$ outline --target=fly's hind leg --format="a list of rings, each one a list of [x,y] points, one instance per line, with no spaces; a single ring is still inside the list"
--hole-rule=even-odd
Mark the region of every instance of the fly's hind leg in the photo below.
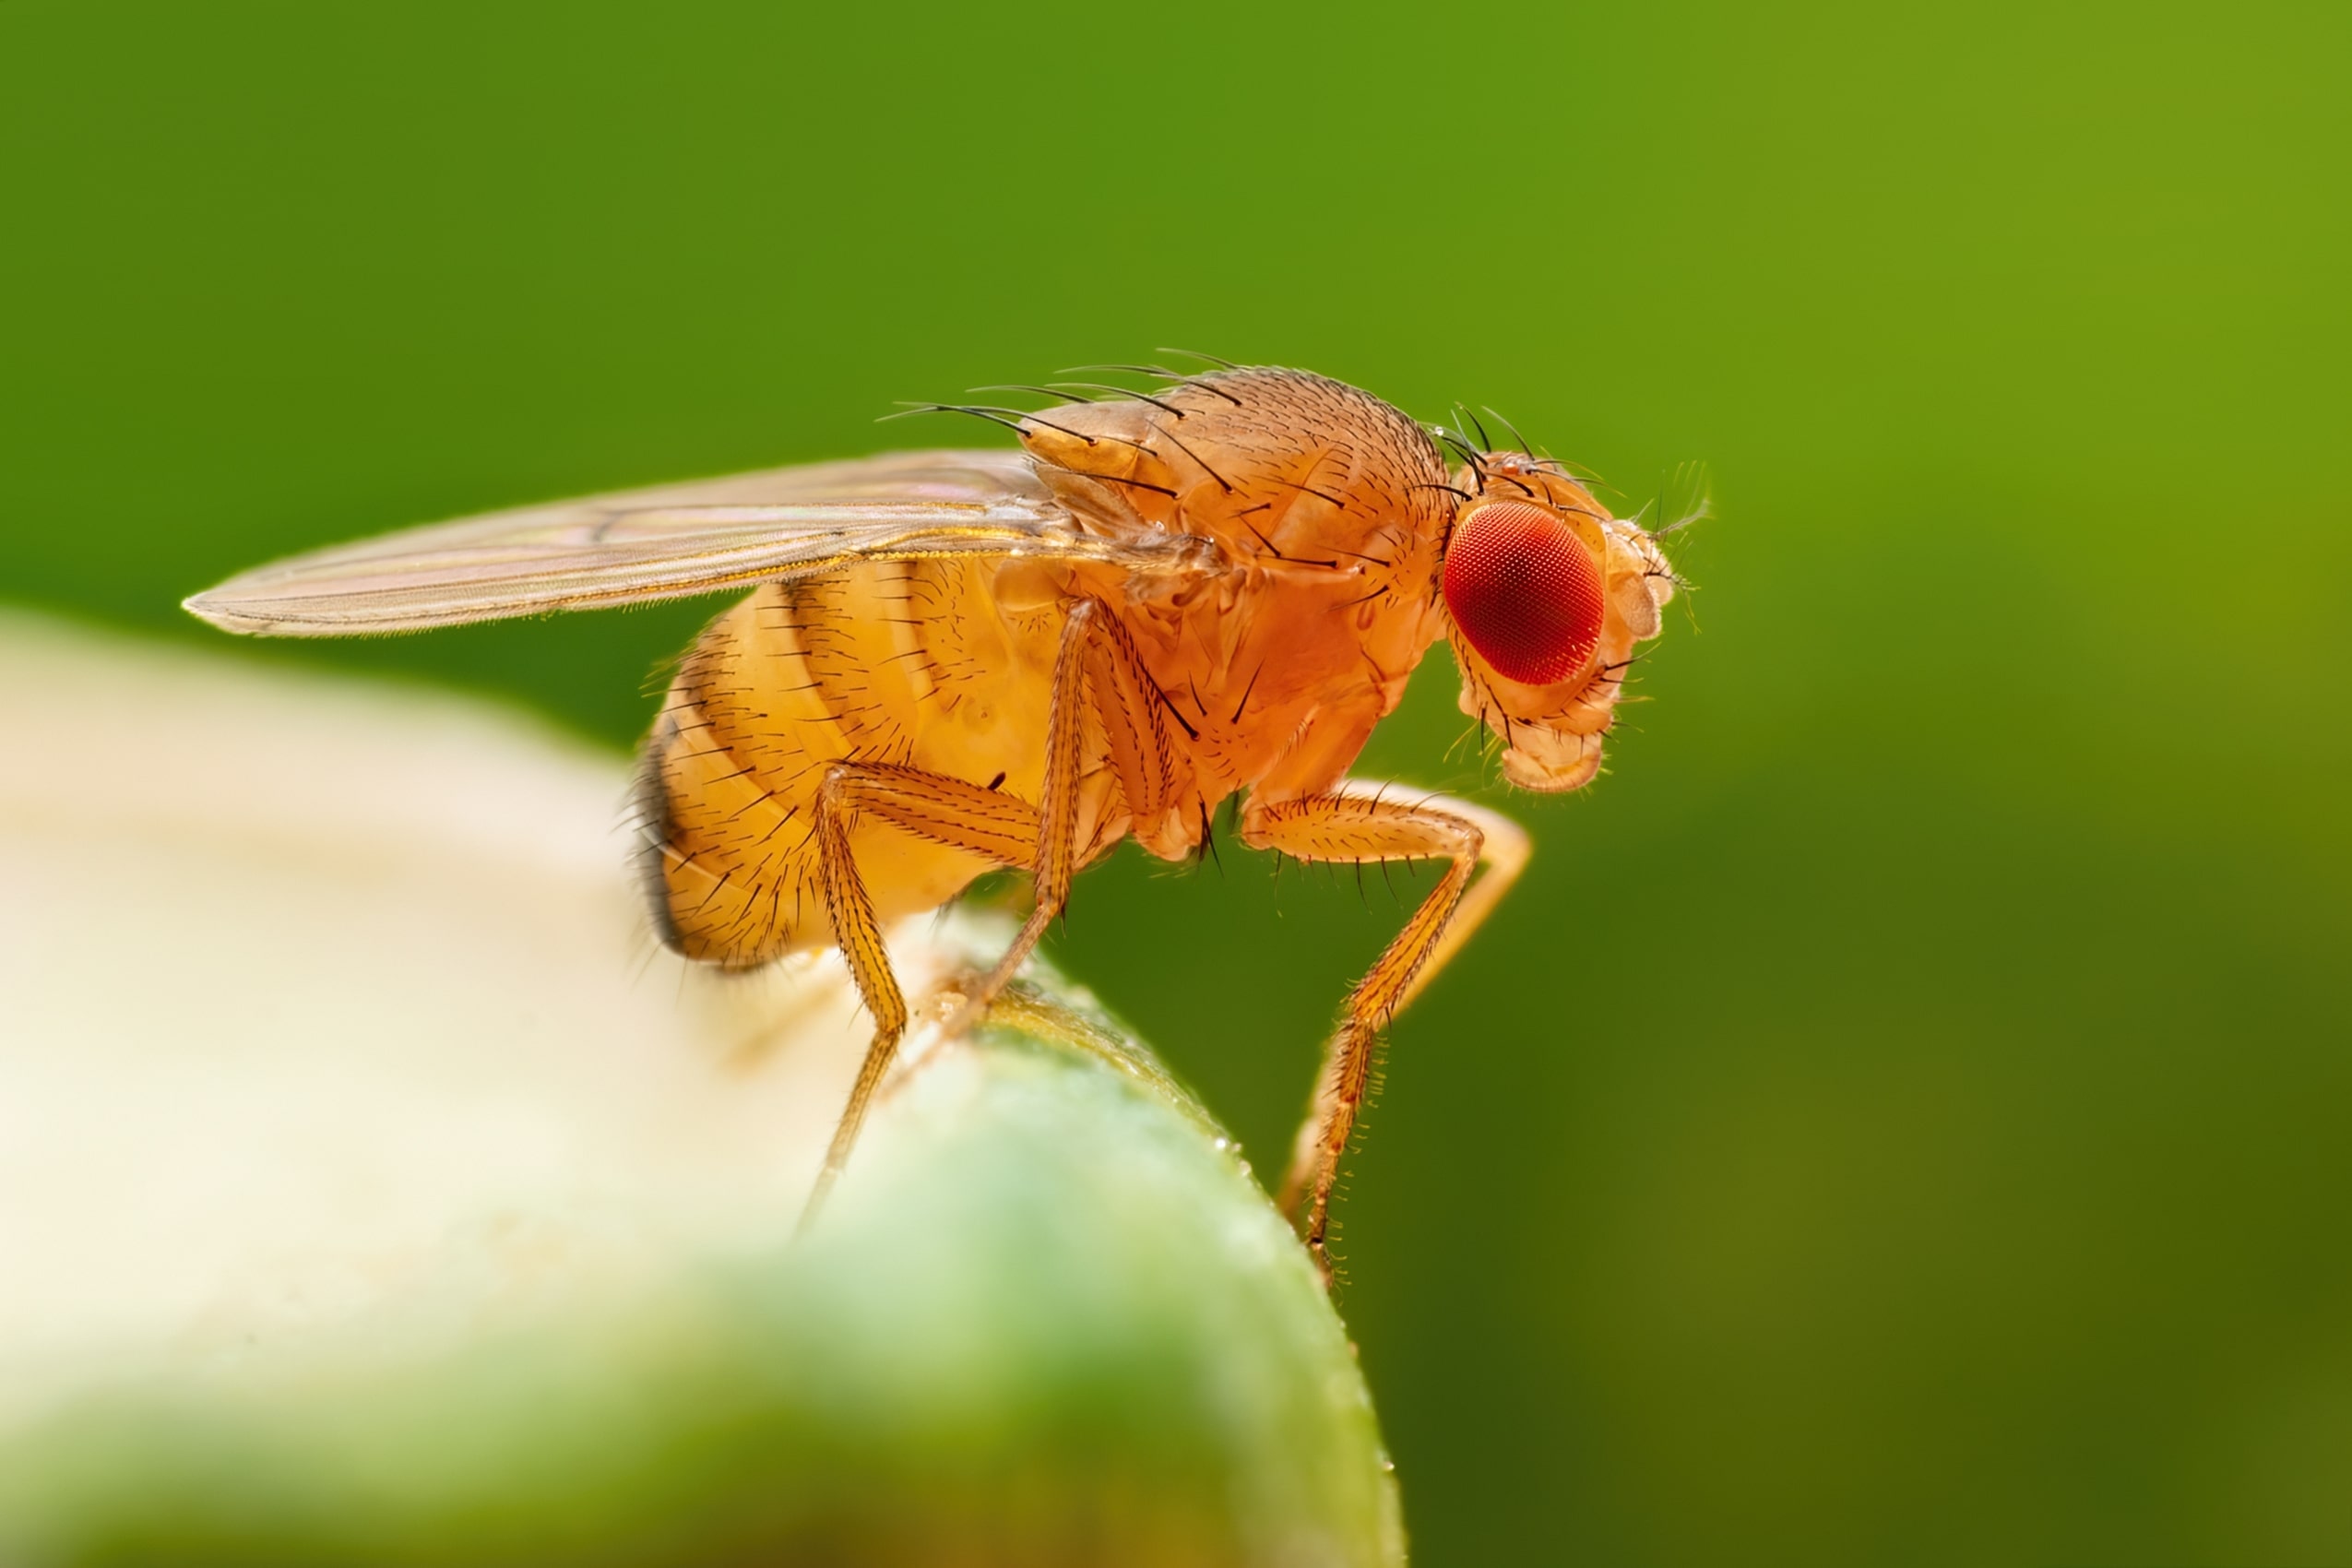
[[[1035,908],[1002,960],[968,992],[944,1029],[951,1037],[967,1028],[1011,980],[1065,903],[1075,859],[1083,705],[1089,683],[1087,649],[1103,639],[1098,606],[1087,600],[1074,606],[1062,636],[1053,672],[1040,806],[947,776],[903,766],[847,762],[831,767],[818,793],[816,822],[826,897],[837,944],[877,1027],[803,1216],[805,1228],[845,1166],[873,1096],[885,1075],[909,1017],[907,1005],[889,966],[877,918],[849,851],[849,826],[860,813],[869,813],[910,832],[1033,873]]]
[[[1397,800],[1398,787],[1350,780],[1330,794],[1249,805],[1241,815],[1241,836],[1247,844],[1308,861],[1360,862],[1428,858],[1450,861],[1444,875],[1347,999],[1339,1025],[1329,1043],[1313,1109],[1300,1134],[1282,1196],[1326,1282],[1331,1275],[1326,1238],[1330,1201],[1338,1169],[1367,1094],[1378,1031],[1431,980],[1492,909],[1523,868],[1530,848],[1525,832],[1507,819],[1473,804],[1443,797]],[[1486,875],[1471,880],[1481,862]]]
[[[825,897],[836,940],[876,1028],[801,1221],[805,1229],[847,1163],[873,1096],[887,1071],[909,1019],[907,1004],[888,961],[879,921],[850,851],[850,828],[860,814],[870,814],[910,832],[1013,866],[1027,866],[1037,859],[1039,813],[1018,798],[943,775],[893,765],[843,763],[830,767],[816,794],[815,826]]]

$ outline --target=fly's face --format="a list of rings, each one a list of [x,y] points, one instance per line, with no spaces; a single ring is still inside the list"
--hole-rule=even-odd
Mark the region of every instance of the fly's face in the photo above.
[[[1462,499],[1448,528],[1439,574],[1450,639],[1465,678],[1460,706],[1503,742],[1503,769],[1509,781],[1530,790],[1557,792],[1579,788],[1595,777],[1634,643],[1655,636],[1675,582],[1656,540],[1634,522],[1613,518],[1583,487],[1550,460],[1500,452],[1485,454],[1455,476]]]

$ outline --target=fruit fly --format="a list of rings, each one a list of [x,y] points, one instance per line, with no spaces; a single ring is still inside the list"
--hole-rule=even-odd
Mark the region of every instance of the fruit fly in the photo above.
[[[1065,906],[1073,874],[1127,838],[1167,861],[1203,849],[1214,811],[1233,796],[1243,843],[1310,862],[1437,860],[1447,869],[1345,1002],[1286,1183],[1284,1204],[1327,1277],[1327,1211],[1384,1027],[1442,968],[1518,876],[1530,849],[1524,830],[1481,805],[1349,778],[1348,770],[1430,647],[1450,643],[1462,677],[1461,707],[1499,741],[1504,778],[1534,791],[1570,791],[1595,778],[1634,643],[1655,636],[1675,582],[1654,536],[1610,512],[1558,462],[1426,428],[1366,392],[1302,371],[1229,366],[1193,375],[1154,369],[1155,390],[1065,386],[1039,410],[962,408],[1014,428],[1019,450],[901,453],[623,493],[424,527],[261,567],[185,601],[194,613],[230,632],[300,637],[380,634],[747,588],[687,652],[641,754],[642,877],[662,940],[688,957],[740,970],[804,949],[839,948],[873,1021],[873,1034],[809,1203],[812,1214],[841,1170],[910,1016],[882,935],[890,921],[941,906],[992,868],[1028,872],[1034,907],[999,964],[967,988],[950,1033],[985,1011]]]

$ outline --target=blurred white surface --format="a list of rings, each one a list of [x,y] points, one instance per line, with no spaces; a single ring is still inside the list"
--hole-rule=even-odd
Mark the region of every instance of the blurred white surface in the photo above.
[[[630,871],[624,763],[556,736],[529,717],[439,695],[266,671],[238,656],[139,644],[16,615],[0,619],[0,1420],[39,1407],[92,1359],[235,1348],[355,1312],[424,1275],[463,1293],[526,1296],[534,1273],[626,1268],[647,1228],[768,1241],[790,1231],[867,1030],[836,958],[804,959],[746,980],[693,971],[649,937]],[[921,941],[897,944],[911,994],[931,977]]]

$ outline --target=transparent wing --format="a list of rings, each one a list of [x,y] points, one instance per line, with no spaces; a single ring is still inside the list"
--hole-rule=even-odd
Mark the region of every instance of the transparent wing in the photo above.
[[[925,452],[777,469],[548,504],[422,527],[291,558],[249,571],[184,601],[190,612],[230,632],[289,637],[371,635],[683,597],[834,569],[858,560],[1014,552],[1147,564],[1171,555],[1182,537],[1125,540],[1087,533],[1042,484],[1020,452]]]

